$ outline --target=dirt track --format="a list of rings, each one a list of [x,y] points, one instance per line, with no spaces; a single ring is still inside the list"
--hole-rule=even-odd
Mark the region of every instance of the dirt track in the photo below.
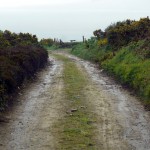
[[[88,111],[96,115],[97,120],[93,125],[95,129],[95,136],[96,146],[98,150],[142,150],[150,150],[150,116],[149,112],[146,112],[136,98],[126,91],[119,85],[118,85],[111,79],[105,75],[104,75],[103,71],[98,69],[95,65],[70,55],[62,53],[70,58],[73,62],[77,64],[78,68],[83,71],[85,75],[88,79],[88,83],[84,91],[87,98],[87,102],[93,108]],[[43,71],[38,74],[36,81],[32,83],[21,91],[18,101],[16,105],[11,111],[7,113],[7,122],[0,124],[0,150],[18,150],[22,149],[27,150],[34,150],[32,149],[41,150],[51,150],[56,149],[58,143],[56,133],[54,126],[58,121],[64,117],[66,111],[63,92],[63,79],[62,77],[63,63],[52,58],[53,60],[53,65],[48,67]]]

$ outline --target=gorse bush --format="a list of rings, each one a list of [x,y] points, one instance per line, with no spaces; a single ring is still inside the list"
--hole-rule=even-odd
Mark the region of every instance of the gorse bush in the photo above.
[[[130,42],[142,40],[146,38],[150,38],[150,21],[149,17],[145,18],[141,18],[139,21],[136,21],[128,19],[125,21],[115,23],[107,27],[104,32],[100,29],[93,32],[93,34],[97,37],[98,41],[100,39],[107,38],[108,42],[108,44],[114,49],[112,50],[116,50],[122,46],[124,46],[130,43]]]
[[[72,53],[82,58],[90,60],[99,64],[103,68],[111,75],[115,76],[121,83],[130,87],[142,98],[147,108],[150,109],[150,21],[148,17],[138,20],[140,21],[135,21],[127,20],[122,22],[118,22],[107,27],[105,31],[99,30],[94,31],[95,38],[90,39],[85,43],[81,43],[77,46],[72,49]]]
[[[47,39],[42,39],[40,40],[40,44],[45,47],[50,47],[54,45],[54,43],[53,39],[49,38]]]
[[[18,35],[14,33],[12,35],[11,32],[5,31],[5,33],[1,32],[1,34],[4,40],[0,42],[5,44],[1,45],[0,46],[0,96],[0,110],[4,109],[7,104],[10,99],[11,101],[10,95],[15,92],[18,87],[22,84],[25,79],[28,79],[32,77],[38,69],[44,67],[47,61],[48,55],[47,51],[41,47],[37,41],[37,40],[36,36],[33,36],[29,34],[25,34],[21,33]],[[16,39],[20,41],[19,44],[17,41],[15,44]],[[15,38],[12,37],[17,37]]]
[[[98,46],[100,46],[100,47],[108,44],[108,42],[107,38],[103,38],[105,39],[99,39],[98,42]]]
[[[32,44],[36,45],[38,44],[38,40],[36,36],[37,35],[33,35],[28,33],[18,33],[20,34],[13,33],[9,32],[11,31],[6,30],[3,32],[4,31],[0,31],[0,48],[3,49],[1,48],[12,47],[18,45],[24,46],[27,45],[34,45]]]
[[[131,42],[136,41],[142,40],[146,38],[150,38],[150,20],[147,16],[147,18],[143,18],[138,21],[127,20],[123,22],[118,22],[114,25],[107,28],[106,30],[107,34],[108,42],[112,47],[116,49],[121,47],[122,46],[126,45]]]

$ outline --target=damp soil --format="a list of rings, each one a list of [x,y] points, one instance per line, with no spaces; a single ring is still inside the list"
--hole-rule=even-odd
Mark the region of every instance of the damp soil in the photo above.
[[[51,57],[50,60],[52,64],[48,66],[43,70],[37,74],[36,80],[31,83],[28,83],[24,89],[20,90],[19,96],[17,97],[17,101],[13,107],[10,111],[5,113],[5,117],[7,121],[1,122],[0,125],[0,149],[3,150],[22,150],[20,149],[27,150],[46,150],[55,149],[55,145],[57,145],[57,140],[55,140],[55,133],[53,130],[53,124],[57,122],[63,115],[64,104],[63,99],[62,89],[63,87],[63,83],[61,75],[63,67],[61,62],[57,61]]]
[[[97,117],[96,128],[96,137],[97,143],[101,149],[112,150],[150,150],[150,112],[145,110],[141,103],[139,99],[133,95],[130,91],[126,90],[120,85],[113,80],[113,78],[107,76],[105,72],[97,67],[98,66],[87,61],[82,60],[76,57],[67,55],[76,62],[89,77],[89,84],[86,88],[87,99],[91,105],[93,105],[94,112]]]
[[[92,124],[94,130],[95,150],[150,150],[150,113],[144,109],[139,100],[128,91],[122,88],[122,86],[117,83],[111,78],[106,75],[103,71],[99,69],[96,65],[78,58],[69,54],[62,52],[54,52],[64,55],[72,60],[85,75],[88,81],[84,89],[84,94],[86,97],[86,102],[84,106],[90,114],[94,114],[96,120]],[[63,119],[66,114],[66,108],[65,98],[63,90],[64,84],[62,75],[63,67],[63,62],[56,60],[54,57],[50,56],[50,60],[54,63],[38,73],[37,78],[34,82],[30,83],[22,90],[17,98],[17,101],[11,110],[5,113],[6,121],[0,123],[0,149],[5,150],[34,150],[32,149],[41,150],[55,150],[58,144],[58,130],[53,126]]]

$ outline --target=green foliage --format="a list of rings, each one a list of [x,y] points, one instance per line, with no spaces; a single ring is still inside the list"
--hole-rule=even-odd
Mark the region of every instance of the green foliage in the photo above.
[[[150,59],[143,59],[137,54],[138,48],[145,44],[146,41],[140,41],[137,43],[132,43],[128,46],[121,49],[116,55],[114,58],[103,62],[102,64],[103,68],[104,68],[110,72],[110,73],[115,74],[115,75],[122,83],[127,85],[135,89],[140,95],[141,96],[147,98],[145,99],[149,99],[150,97],[150,75],[150,67],[149,69],[150,63]]]
[[[49,46],[45,47],[47,50],[56,50],[60,48],[61,47],[57,44],[53,44],[51,47],[47,47]]]
[[[116,77],[121,83],[127,85],[136,91],[146,102],[146,106],[150,107],[150,21],[149,17],[145,18],[141,18],[139,21],[129,20],[129,19],[125,21],[119,22],[112,24],[106,28],[105,33],[101,30],[97,30],[93,32],[96,38],[90,39],[84,44],[82,43],[72,49],[72,53],[82,58],[90,60],[96,62],[98,62],[100,66]]]
[[[59,137],[61,142],[58,149],[70,150],[75,149],[84,149],[89,150],[96,149],[94,143],[95,145],[93,138],[93,128],[91,124],[88,123],[90,122],[94,122],[95,118],[94,119],[95,116],[88,113],[87,109],[79,109],[81,106],[85,105],[86,102],[84,92],[84,87],[86,86],[87,82],[87,78],[83,73],[76,65],[72,60],[68,58],[58,54],[53,55],[58,59],[64,62],[64,68],[63,75],[64,85],[65,98],[66,102],[68,105],[68,110],[71,108],[78,108],[78,109],[78,110],[71,115],[66,117],[62,119],[58,128],[62,128],[60,133],[59,131]]]
[[[104,46],[108,44],[108,42],[107,38],[103,38],[105,39],[99,39],[98,42],[98,46],[100,47]]]
[[[100,29],[93,32],[94,36],[96,36],[98,40],[103,40],[101,39],[107,38],[108,43],[112,48],[114,51],[117,50],[123,46],[124,46],[130,43],[131,42],[135,41],[136,42],[140,40],[147,39],[149,39],[150,37],[150,21],[149,17],[145,18],[142,18],[138,21],[136,21],[128,19],[125,21],[119,22],[112,24],[105,29],[105,32],[104,32]]]
[[[40,44],[45,47],[51,47],[54,43],[53,39],[47,38],[49,39],[41,39]]]
[[[94,58],[95,50],[96,49],[92,49],[92,52],[90,49],[95,47],[96,43],[95,45],[95,38],[94,40],[93,38],[89,40],[84,43],[79,43],[79,44],[74,46],[72,49],[71,53],[77,56],[87,60],[92,60]]]
[[[17,46],[22,45],[22,46],[31,45],[36,45],[38,44],[38,40],[36,36],[37,35],[32,35],[28,33],[18,33],[20,34],[13,33],[9,32],[11,31],[6,30],[3,32],[2,30],[0,33],[0,48],[3,49],[3,48],[16,46],[19,45]]]
[[[48,50],[56,50],[60,49],[71,48],[79,43],[77,42],[62,42],[61,40],[59,41],[55,39],[53,42],[53,40],[49,38],[50,39],[43,39],[40,41],[40,45],[41,45]]]
[[[117,23],[112,25],[108,27],[105,31],[107,33],[108,43],[116,50],[122,46],[126,45],[131,42],[136,41],[142,40],[146,38],[149,38],[150,32],[150,20],[147,16],[147,18],[143,18],[138,21],[133,21],[128,19],[128,20],[121,22],[117,22]]]
[[[101,64],[101,62],[107,59],[109,59],[113,57],[113,52],[109,50],[109,47],[104,44],[104,46],[102,43],[101,47],[98,43],[99,43],[99,40],[94,39],[96,38],[92,38],[90,39],[85,43],[81,43],[73,47],[71,53],[86,60],[89,60],[95,62],[99,62],[97,63]]]

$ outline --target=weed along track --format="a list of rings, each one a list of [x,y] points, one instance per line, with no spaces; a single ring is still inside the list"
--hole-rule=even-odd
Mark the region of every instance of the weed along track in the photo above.
[[[64,70],[63,77],[65,85],[64,89],[65,97],[67,105],[65,118],[61,121],[62,125],[60,137],[60,149],[75,149],[114,150],[150,150],[150,116],[149,112],[145,111],[138,100],[128,92],[115,83],[113,80],[108,77],[100,70],[93,64],[82,60],[78,58],[67,54],[62,52],[58,53],[62,55],[56,55],[56,57],[64,62]]]
[[[84,89],[87,83],[87,78],[83,73],[72,60],[62,55],[55,55],[55,57],[64,62],[64,69],[63,73],[64,85],[64,91],[66,103],[68,104],[66,108],[66,114],[65,118],[61,121],[62,128],[62,132],[60,132],[60,145],[59,149],[69,149],[67,150],[74,149],[85,149],[87,150],[94,149],[95,145],[93,137],[93,129],[92,122],[95,122],[94,117],[88,110],[88,105],[85,98],[86,98],[84,94]]]
[[[36,80],[28,85],[22,90],[14,107],[12,108],[11,112],[7,112],[7,121],[0,124],[0,150],[80,150],[150,150],[150,116],[149,112],[146,112],[136,98],[126,91],[105,75],[101,70],[97,69],[95,65],[63,52],[56,51],[51,53],[49,59],[53,61],[53,65],[49,66],[39,73]]]

